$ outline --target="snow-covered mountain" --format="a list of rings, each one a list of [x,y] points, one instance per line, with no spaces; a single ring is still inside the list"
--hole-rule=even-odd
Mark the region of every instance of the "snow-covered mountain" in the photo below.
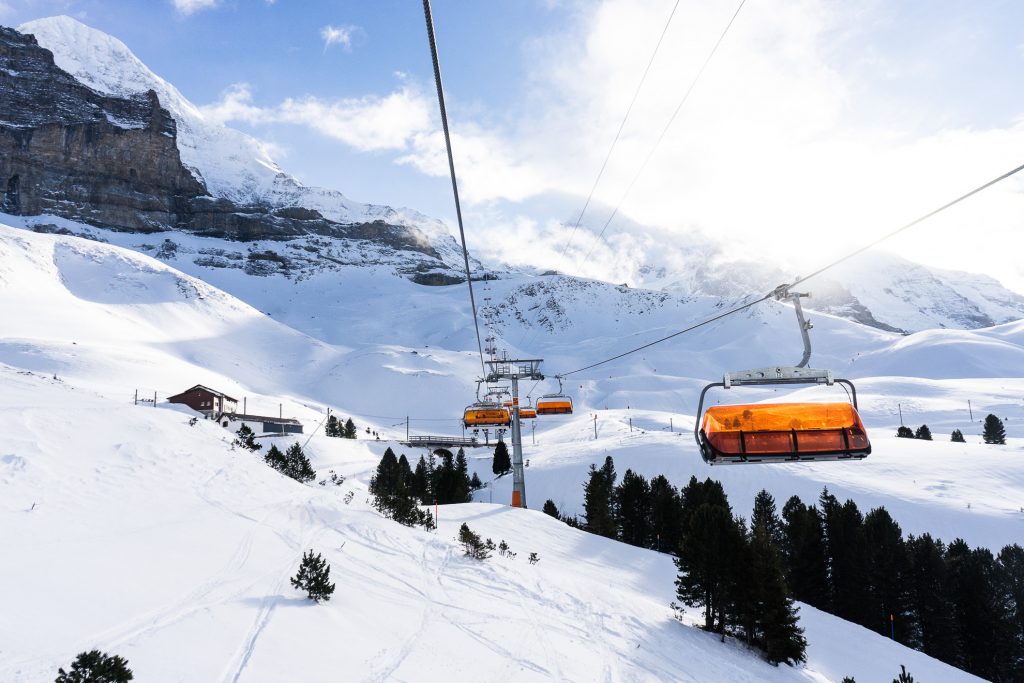
[[[414,229],[454,272],[460,260],[458,247],[444,223],[411,210],[357,203],[335,190],[307,187],[281,169],[258,139],[209,120],[172,85],[151,71],[119,40],[63,15],[24,23],[18,30],[33,34],[42,46],[52,51],[57,65],[97,91],[126,97],[152,89],[177,122],[181,160],[214,196],[245,204],[313,209],[329,220],[345,223],[382,222]],[[813,284],[816,296],[808,306],[889,331],[912,331],[933,328],[979,328],[1024,318],[1024,297],[1007,289],[987,276],[930,269],[893,255],[876,253],[848,264]],[[733,299],[755,292],[764,292],[794,276],[770,264],[728,261],[718,244],[694,230],[688,239],[672,237],[621,218],[608,240],[628,245],[624,277],[634,286],[665,290],[679,296],[704,295]],[[325,253],[317,268],[332,268],[338,253],[348,254],[341,261],[353,263],[352,244],[331,245],[309,245],[306,254]],[[565,197],[556,200],[533,199],[546,219],[569,216]],[[404,273],[419,272],[421,282],[451,282],[452,274],[435,275],[427,263],[397,270]],[[517,271],[501,265],[503,254],[489,254],[495,263],[488,269],[502,277]],[[195,257],[203,263],[212,262],[207,254]],[[240,288],[233,293],[246,298]],[[175,265],[190,270],[182,261]],[[291,284],[281,281],[283,291]],[[170,234],[171,242],[182,241]]]

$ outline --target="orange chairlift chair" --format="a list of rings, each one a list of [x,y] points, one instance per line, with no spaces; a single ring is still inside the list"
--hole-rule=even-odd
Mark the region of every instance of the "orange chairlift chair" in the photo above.
[[[555,376],[559,383],[559,391],[554,394],[546,394],[537,399],[535,411],[537,415],[573,414],[573,405],[571,397],[563,393],[562,378]]]
[[[805,368],[810,356],[809,322],[804,319],[799,299],[807,294],[790,293],[786,285],[776,289],[776,297],[792,299],[804,341],[804,355],[800,364],[794,367],[779,366],[724,374],[723,381],[707,385],[700,394],[695,436],[703,459],[710,464],[760,463],[863,459],[872,452],[868,436],[857,410],[856,389],[851,381],[832,377],[832,371]],[[713,388],[802,384],[823,384],[831,386],[837,383],[849,388],[850,402],[826,403],[773,403],[715,406],[703,410],[706,393]]]
[[[500,387],[489,388],[483,399],[479,397],[480,385],[478,381],[477,396],[477,401],[464,409],[463,425],[467,428],[478,429],[482,427],[508,427],[511,423],[511,413],[498,398],[508,392]]]

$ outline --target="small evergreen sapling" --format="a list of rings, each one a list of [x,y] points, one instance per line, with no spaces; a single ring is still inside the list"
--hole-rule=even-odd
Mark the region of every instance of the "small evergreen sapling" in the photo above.
[[[914,435],[916,439],[925,440],[932,440],[932,435],[928,426],[923,424],[916,431]]]
[[[1005,428],[1003,422],[998,417],[993,414],[989,414],[986,418],[984,423],[983,436],[984,443],[989,444],[1005,444]]]
[[[951,435],[951,442],[965,443],[965,439],[963,433],[958,429],[954,429]]]
[[[251,428],[243,423],[236,432],[237,437],[233,444],[254,452],[261,449],[262,445],[256,442],[254,433]]]
[[[354,423],[351,418],[348,418],[345,423],[344,428],[344,438],[353,439],[357,439],[356,432],[356,427]]]
[[[287,460],[282,452],[278,449],[276,445],[272,445],[264,458],[265,463],[277,471],[283,474],[287,471]]]
[[[900,438],[914,438],[914,432],[908,427],[904,426],[900,426],[897,430],[896,436]]]
[[[547,499],[544,504],[542,509],[543,513],[553,517],[556,519],[560,519],[560,514],[555,504],[552,499]]]
[[[539,558],[536,552],[531,552],[528,558],[528,560],[531,565],[535,565],[539,562]]]
[[[305,455],[300,444],[296,441],[288,449],[284,457],[287,462],[286,469],[284,473],[297,481],[304,483],[315,480],[316,474],[308,459]]]
[[[495,448],[492,463],[492,472],[497,476],[502,476],[509,473],[512,468],[511,461],[507,446],[503,440],[499,440]]]
[[[60,667],[55,683],[126,683],[134,679],[133,672],[127,666],[127,661],[122,657],[115,655],[108,655],[97,650],[93,650],[79,654],[71,665],[69,672]]]
[[[901,672],[897,678],[893,679],[893,683],[914,683],[914,679],[906,670],[905,666],[901,664]]]
[[[484,560],[489,558],[495,545],[489,539],[485,542],[481,540],[480,536],[471,530],[465,522],[460,526],[458,540],[463,546],[464,554],[478,560]]]
[[[329,581],[330,567],[318,552],[315,556],[311,549],[308,553],[304,553],[298,572],[290,581],[294,588],[306,591],[308,598],[318,602],[329,600],[335,589],[335,584]]]

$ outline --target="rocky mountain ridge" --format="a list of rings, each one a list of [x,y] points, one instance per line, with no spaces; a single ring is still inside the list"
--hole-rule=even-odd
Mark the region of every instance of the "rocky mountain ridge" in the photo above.
[[[108,229],[147,233],[174,230],[239,241],[267,240],[280,241],[309,237],[325,237],[355,242],[371,242],[392,251],[409,253],[409,267],[403,271],[426,285],[460,281],[426,234],[413,226],[391,224],[382,219],[344,224],[324,217],[318,210],[301,206],[240,202],[211,195],[203,183],[182,162],[177,145],[179,126],[155,90],[116,96],[100,92],[78,81],[55,63],[52,52],[40,46],[34,36],[0,26],[0,178],[3,191],[0,212],[15,215],[51,215]]]

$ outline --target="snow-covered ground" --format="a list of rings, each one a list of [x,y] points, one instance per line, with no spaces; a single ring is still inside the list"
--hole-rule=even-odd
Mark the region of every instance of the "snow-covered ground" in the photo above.
[[[674,565],[669,557],[584,534],[532,510],[510,510],[507,477],[478,493],[476,504],[441,507],[437,533],[407,529],[379,517],[367,504],[366,482],[387,444],[415,459],[420,453],[397,445],[410,415],[413,433],[457,433],[457,416],[471,396],[478,367],[463,289],[422,287],[369,269],[342,278],[353,301],[377,302],[375,317],[357,309],[350,320],[298,330],[153,258],[94,241],[0,227],[0,548],[0,583],[7,587],[0,616],[0,681],[48,681],[80,651],[94,647],[126,656],[140,681],[472,680],[789,681],[890,680],[904,663],[919,681],[977,680],[859,627],[802,605],[800,617],[810,643],[805,667],[771,667],[738,643],[728,643],[672,619]],[[691,338],[573,378],[577,415],[537,421],[536,434],[526,431],[527,495],[533,509],[550,497],[568,514],[580,512],[585,469],[612,454],[620,474],[629,468],[684,484],[691,474],[721,479],[737,514],[748,514],[755,491],[767,487],[781,505],[792,493],[812,502],[823,486],[867,509],[884,504],[906,533],[928,532],[993,548],[1024,538],[1021,325],[900,337],[817,315],[815,360],[855,377],[875,451],[860,463],[708,468],[699,458],[691,434],[697,389],[724,369],[771,362],[770,351],[799,352],[791,311],[775,306],[710,327]],[[566,317],[556,335],[518,322],[509,307],[503,326],[512,345],[538,349],[561,371],[654,337],[714,308],[709,300],[656,300],[597,284],[556,292]],[[200,382],[248,399],[251,412],[281,412],[304,420],[310,456],[322,477],[331,469],[348,476],[342,487],[303,486],[276,474],[253,455],[230,448],[231,433],[177,406],[133,404],[134,389],[166,396]],[[328,558],[338,589],[330,603],[314,606],[287,584],[303,551],[313,547]],[[453,539],[461,521],[519,554],[478,563],[462,557]],[[313,432],[328,407],[380,432],[387,442],[332,440]],[[1000,447],[979,444],[979,419],[989,411],[1006,418],[1010,444]],[[938,440],[932,443],[893,439],[900,409],[907,424],[929,423]],[[294,321],[314,315],[321,303],[313,288],[289,301]],[[490,283],[494,295],[532,300],[525,281]],[[471,465],[485,481],[491,479],[488,451],[470,451]],[[967,445],[946,442],[953,427],[967,434]],[[609,319],[609,302],[633,301]]]

